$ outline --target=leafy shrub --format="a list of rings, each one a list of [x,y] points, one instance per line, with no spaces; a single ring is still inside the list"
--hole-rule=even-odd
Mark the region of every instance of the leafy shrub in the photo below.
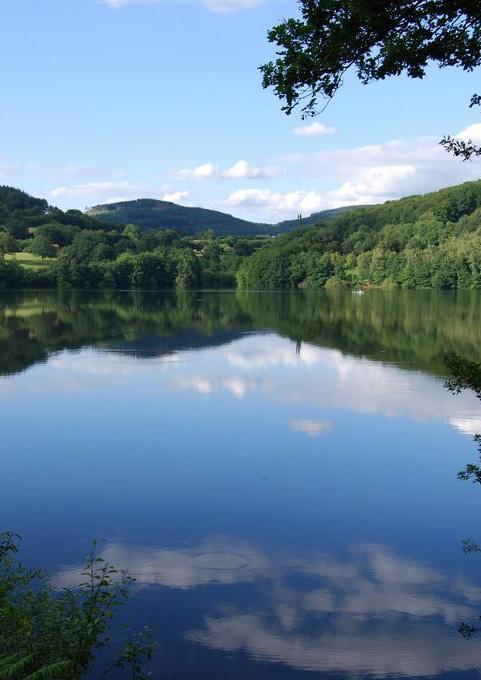
[[[109,631],[112,617],[116,609],[123,604],[128,594],[127,586],[132,579],[95,554],[95,545],[82,571],[82,581],[75,587],[56,592],[50,581],[42,572],[28,570],[17,559],[18,537],[8,532],[0,534],[0,680],[77,680],[85,676],[93,664],[96,651],[110,646]],[[150,658],[153,650],[152,636],[146,628],[140,635],[130,635],[126,644],[104,674],[115,668],[129,668],[132,680],[143,680],[148,677],[142,670],[142,657]]]

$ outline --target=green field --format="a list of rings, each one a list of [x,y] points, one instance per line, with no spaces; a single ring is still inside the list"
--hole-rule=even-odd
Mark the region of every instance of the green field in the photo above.
[[[45,258],[43,259],[39,256],[26,252],[17,252],[15,253],[11,253],[6,255],[4,259],[12,261],[13,260],[23,267],[31,269],[39,269],[46,268],[49,263],[53,262],[56,258]]]

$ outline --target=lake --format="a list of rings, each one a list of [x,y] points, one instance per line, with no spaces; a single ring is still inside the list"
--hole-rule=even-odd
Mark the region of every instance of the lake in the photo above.
[[[462,553],[463,539],[481,540],[481,487],[457,480],[457,471],[477,458],[472,436],[481,430],[481,403],[469,393],[454,397],[444,387],[443,353],[454,350],[467,359],[481,361],[481,295],[474,293],[371,291],[363,295],[333,291],[277,293],[200,292],[184,293],[71,293],[33,292],[0,294],[0,386],[2,446],[1,525],[23,536],[22,554],[29,564],[46,568],[58,586],[74,584],[93,538],[100,538],[100,554],[137,578],[121,618],[138,627],[150,624],[160,645],[153,667],[155,679],[294,679],[324,677],[480,677],[481,639],[464,640],[458,632],[460,622],[475,622],[481,613],[481,557]]]

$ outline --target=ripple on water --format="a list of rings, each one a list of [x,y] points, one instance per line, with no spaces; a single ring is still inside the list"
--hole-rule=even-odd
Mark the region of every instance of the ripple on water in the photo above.
[[[244,569],[248,567],[250,563],[250,559],[241,553],[224,551],[206,551],[197,554],[193,554],[191,558],[192,562],[197,568],[214,571],[236,571]]]

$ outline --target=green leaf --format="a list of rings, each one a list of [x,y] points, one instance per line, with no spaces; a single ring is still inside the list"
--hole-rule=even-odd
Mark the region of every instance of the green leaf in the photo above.
[[[59,678],[65,679],[65,673],[71,669],[71,662],[64,660],[59,661],[44,667],[25,677],[23,680],[51,680]]]

